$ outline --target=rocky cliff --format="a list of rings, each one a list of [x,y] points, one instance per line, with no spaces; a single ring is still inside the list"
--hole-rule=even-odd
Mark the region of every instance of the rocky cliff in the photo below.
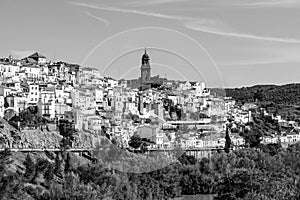
[[[7,148],[17,148],[44,149],[48,149],[59,148],[62,137],[56,130],[57,129],[53,128],[48,131],[46,129],[42,130],[38,129],[27,129],[20,131],[11,126],[6,120],[0,118],[0,149]],[[75,136],[75,140],[73,143],[73,148],[91,148],[95,142],[96,138],[92,134],[84,132],[78,132]]]

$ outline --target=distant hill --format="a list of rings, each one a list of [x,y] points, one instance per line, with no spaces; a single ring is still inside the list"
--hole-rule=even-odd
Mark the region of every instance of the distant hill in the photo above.
[[[294,83],[296,84],[276,85],[256,85],[251,87],[233,88],[226,88],[225,92],[227,97],[231,97],[236,100],[237,104],[241,104],[251,102],[255,102],[260,106],[266,108],[269,113],[277,114],[281,115],[284,119],[293,120],[297,120],[300,124],[300,83]],[[219,89],[211,89],[212,92],[218,94],[223,91]],[[225,94],[221,94],[222,96]]]
[[[230,96],[234,98],[236,100],[241,103],[248,102],[270,103],[288,105],[299,105],[300,103],[300,84],[298,83],[296,84],[290,84],[278,86],[279,85],[256,85],[251,87],[235,88],[229,88],[225,89],[226,93],[226,96]]]

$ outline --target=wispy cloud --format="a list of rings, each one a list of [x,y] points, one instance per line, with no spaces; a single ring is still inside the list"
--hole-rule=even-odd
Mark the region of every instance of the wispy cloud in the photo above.
[[[256,1],[248,3],[242,3],[241,5],[245,6],[256,7],[285,7],[292,8],[299,7],[300,5],[300,0],[266,0],[262,1]]]
[[[90,13],[86,11],[85,14],[88,15],[88,16],[98,20],[102,22],[107,26],[109,25],[109,21],[107,20],[94,15],[93,15]]]
[[[77,6],[88,8],[94,9],[98,9],[99,7],[96,5],[91,4],[87,3],[73,2],[67,2],[70,4]]]
[[[168,15],[159,13],[144,11],[143,11],[132,9],[120,8],[116,7],[104,6],[99,6],[85,3],[75,2],[69,2],[70,4],[82,7],[96,9],[105,11],[109,11],[123,13],[140,15],[152,17],[156,17],[164,19],[177,20],[181,20],[179,21],[186,20],[192,20],[196,18],[187,17],[183,16],[172,15]]]
[[[220,22],[215,21],[211,20],[210,21],[206,20],[198,20],[196,21],[192,21],[185,23],[185,27],[192,30],[208,33],[223,36],[239,38],[243,39],[249,39],[266,41],[277,42],[291,43],[300,44],[300,39],[288,38],[277,37],[267,36],[263,36],[252,34],[237,32],[231,29]]]
[[[120,8],[116,7],[100,6],[84,3],[76,2],[69,2],[70,4],[82,7],[89,8],[106,11],[130,14],[140,15],[165,19],[180,21],[187,28],[192,30],[221,36],[238,38],[243,39],[248,39],[265,41],[289,43],[300,44],[300,39],[280,37],[264,36],[246,33],[239,32],[234,30],[225,24],[221,22],[216,20],[196,18],[184,16],[174,15],[169,15],[160,13],[144,11],[132,9]],[[286,0],[289,1],[296,1],[300,1],[300,0]],[[282,0],[275,0],[280,1]]]
[[[190,1],[188,0],[158,0],[146,1],[142,1],[138,0],[140,1],[135,1],[127,3],[127,5],[136,6],[134,7],[147,6],[155,6],[165,4],[169,4],[180,3]]]
[[[272,46],[267,47],[245,48],[246,51],[247,49],[248,54],[246,59],[237,58],[233,60],[229,58],[229,61],[223,61],[217,62],[218,65],[227,66],[240,66],[257,65],[278,64],[296,63],[300,63],[300,56],[299,58],[300,51],[300,47],[283,46],[281,45],[280,47],[276,47]],[[244,47],[239,47],[242,48]]]

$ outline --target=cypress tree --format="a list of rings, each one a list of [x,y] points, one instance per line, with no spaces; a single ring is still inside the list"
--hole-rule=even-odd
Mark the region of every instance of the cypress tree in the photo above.
[[[26,158],[25,159],[24,164],[26,168],[25,170],[24,177],[30,182],[33,178],[35,174],[36,168],[35,164],[33,160],[30,155],[31,154],[27,154]]]
[[[224,149],[226,153],[229,153],[230,152],[231,140],[229,134],[229,129],[227,124],[226,126],[226,128],[225,141],[226,139],[225,144],[225,148]]]

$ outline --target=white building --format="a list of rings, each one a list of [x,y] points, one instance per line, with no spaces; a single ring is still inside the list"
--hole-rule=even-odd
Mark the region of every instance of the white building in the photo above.
[[[107,86],[113,88],[118,86],[118,81],[112,78],[108,77],[107,80]]]
[[[12,78],[10,79],[14,79],[14,77],[18,76],[18,72],[20,71],[20,66],[11,64],[1,63],[0,64],[0,75],[1,77],[5,77],[7,79]]]
[[[102,122],[102,118],[98,116],[95,116],[87,118],[88,124],[88,129],[94,131],[99,131],[101,130]]]
[[[25,65],[23,66],[22,66],[20,70],[23,71],[24,69],[25,75],[26,77],[23,78],[34,79],[38,79],[40,76],[40,67],[31,65]]]
[[[95,97],[93,93],[93,91],[85,89],[76,89],[71,92],[72,104],[74,108],[77,108],[83,111],[88,109],[92,109],[95,108]]]
[[[39,87],[39,85],[35,84],[33,84],[29,86],[28,102],[30,104],[37,104],[38,101],[40,96]]]
[[[40,94],[42,106],[41,111],[42,109],[42,115],[50,118],[51,119],[55,119],[56,114],[55,111],[56,110],[55,103],[56,98],[55,97],[55,91],[53,90],[44,90],[46,91],[41,91]]]
[[[190,82],[186,81],[187,82],[180,83],[178,89],[181,90],[188,90],[192,88],[190,87],[192,87]]]
[[[6,97],[7,96],[13,93],[11,88],[1,85],[0,86],[0,96]]]

